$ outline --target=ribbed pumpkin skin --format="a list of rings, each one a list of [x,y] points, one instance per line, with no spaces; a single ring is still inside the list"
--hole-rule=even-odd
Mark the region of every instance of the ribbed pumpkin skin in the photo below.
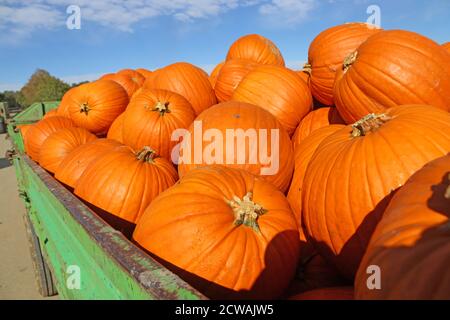
[[[299,70],[297,71],[293,71],[296,72],[307,84],[309,88],[310,86],[310,79],[311,77],[309,73],[304,71],[305,70]]]
[[[321,255],[336,266],[343,275],[350,279],[354,276],[369,240],[393,192],[404,184],[409,177],[426,163],[443,155],[450,151],[450,113],[430,106],[414,105],[406,105],[389,109],[384,113],[390,119],[374,131],[370,131],[365,136],[351,137],[352,127],[348,126],[329,136],[321,143],[311,159],[306,171],[302,193],[302,220],[307,234],[313,242]]]
[[[284,60],[280,51],[272,41],[260,35],[254,34],[249,34],[241,37],[234,42],[229,49],[226,59],[227,61],[233,59],[241,59],[254,61],[256,63],[261,64],[285,66]]]
[[[216,81],[214,88],[216,96],[219,102],[222,102],[230,100],[234,91],[245,76],[257,66],[257,64],[249,60],[234,59],[232,60],[228,60],[222,67]]]
[[[51,172],[54,173],[65,158],[72,151],[79,146],[91,141],[97,140],[97,137],[85,129],[74,127],[69,128],[65,128],[57,131],[48,136],[48,137],[42,144],[39,155],[39,163],[42,167]]]
[[[245,150],[246,154],[243,163],[239,165],[238,161],[244,150],[240,150],[241,145],[237,146],[238,142],[235,138],[234,151],[234,158],[227,164],[226,133],[226,129],[241,129],[245,131],[249,129],[254,129],[259,133],[260,129],[267,129],[267,154],[271,155],[271,129],[279,130],[279,168],[278,172],[272,175],[263,175],[264,179],[271,182],[283,192],[287,190],[291,179],[294,166],[292,146],[288,135],[276,119],[270,113],[263,109],[254,105],[232,101],[216,104],[204,112],[195,119],[195,121],[201,121],[203,133],[209,129],[215,129],[221,131],[223,138],[223,156],[222,163],[215,164],[224,164],[228,167],[243,169],[253,174],[257,175],[261,175],[261,168],[268,168],[272,164],[265,164],[260,162],[259,156],[255,164],[250,162],[251,157],[247,143]],[[206,165],[205,159],[200,163],[194,163],[195,158],[194,129],[195,122],[188,128],[191,135],[191,163],[178,163],[178,172],[181,178],[189,171],[196,167]],[[202,146],[203,151],[211,142],[207,141],[203,141]],[[261,144],[257,133],[258,146]],[[230,159],[232,154],[228,153]],[[184,152],[180,152],[181,157]]]
[[[189,63],[183,62],[179,62],[170,65],[158,70],[155,75],[146,80],[144,87],[151,89],[162,89],[174,92],[179,94],[186,98],[191,104],[196,114],[197,115],[217,102],[215,94],[207,75],[203,70]]]
[[[292,141],[294,146],[294,151],[298,144],[299,144],[313,132],[318,129],[332,124],[345,124],[343,119],[340,116],[336,108],[332,107],[324,107],[312,111],[305,116],[301,121],[294,133],[292,137]]]
[[[110,139],[123,143],[123,130],[124,112],[117,117],[111,125],[109,129],[107,134],[107,138]]]
[[[348,24],[339,25],[325,30],[316,37],[310,45],[308,53],[308,62],[311,66],[311,72],[310,85],[312,94],[317,100],[326,105],[330,106],[334,104],[333,90],[335,79],[335,74],[338,69],[342,68],[342,63],[347,56],[358,48],[360,44],[364,42],[367,38],[381,30],[365,23],[346,23]]]
[[[152,75],[152,71],[149,70],[144,68],[139,68],[135,70],[137,72],[142,75],[145,79],[148,77]],[[146,81],[145,80],[141,83],[144,84],[142,83]]]
[[[174,168],[170,162],[160,157],[154,159],[152,163],[137,159],[136,153],[128,146],[121,146],[105,154],[89,164],[79,179],[75,187],[74,193],[84,200],[101,209],[132,223],[136,222],[153,199],[160,193],[175,183],[178,177]]]
[[[123,144],[111,139],[97,139],[79,146],[72,150],[63,160],[55,171],[55,178],[70,187],[74,188],[79,178],[90,163],[116,147],[120,146]]]
[[[296,295],[290,298],[290,300],[354,300],[354,291],[353,287],[331,287],[329,288],[322,288],[309,291]]]
[[[142,86],[143,82],[142,80],[141,84],[135,80],[130,76],[125,74],[113,74],[111,75],[106,75],[101,77],[100,80],[111,80],[118,83],[119,84],[124,88],[128,95],[129,99],[133,96],[136,91]]]
[[[137,82],[140,86],[142,86],[146,79],[142,74],[135,70],[131,69],[123,69],[117,72],[117,74],[121,75],[125,75],[131,77],[133,81]]]
[[[448,231],[450,212],[450,153],[427,164],[415,174],[408,181],[395,195],[392,199],[373,235],[358,272],[355,283],[356,299],[411,299],[415,300],[430,299],[450,300],[450,271],[449,267],[450,247],[450,235]],[[368,290],[366,283],[369,276],[366,272],[368,265],[378,265],[381,270],[381,290]],[[444,198],[447,190],[448,198]]]
[[[88,83],[75,88],[73,92],[69,95],[68,108],[70,117],[78,127],[82,127],[93,133],[105,133],[117,116],[121,114],[125,109],[129,101],[128,95],[124,88],[114,81],[108,80],[99,80],[94,82]],[[87,107],[87,111],[82,110]]]
[[[75,91],[76,87],[69,89],[64,95],[61,100],[60,104],[56,110],[57,110],[57,115],[60,116],[70,118],[70,114],[68,108],[69,104],[68,103],[70,100],[70,95]]]
[[[293,134],[297,126],[305,115],[312,109],[312,97],[309,89],[306,83],[293,71],[283,67],[262,65],[257,67],[245,76],[236,89],[233,94],[232,99],[257,105],[265,109],[274,115],[291,136]]]
[[[179,183],[157,197],[147,209],[138,224],[133,235],[134,240],[151,253],[180,269],[179,275],[210,298],[221,299],[249,298],[266,299],[279,297],[286,288],[294,275],[300,249],[296,224],[288,203],[283,194],[271,184],[260,178],[243,171],[220,166],[208,166],[189,172]],[[257,219],[260,235],[251,226],[234,224],[235,217],[232,209],[225,199],[232,200],[234,195],[241,199],[249,192],[252,192],[252,201],[268,210]],[[221,290],[216,285],[226,289]],[[213,284],[205,283],[210,280]]]
[[[166,90],[154,89],[144,89],[132,100],[124,114],[123,125],[123,140],[125,144],[130,146],[135,150],[141,149],[145,146],[149,146],[153,149],[161,156],[171,161],[171,155],[172,149],[179,141],[171,141],[171,135],[176,129],[183,128],[188,128],[195,118],[195,113],[189,102],[181,95]],[[164,111],[157,109],[159,105]]]
[[[393,30],[380,32],[369,39],[357,49],[357,55],[346,71],[342,71],[337,75],[334,93],[336,106],[341,116],[347,123],[351,123],[368,114],[382,112],[387,108],[405,104],[420,104],[431,105],[450,112],[450,57],[444,48],[426,37],[409,31]]]
[[[73,127],[75,126],[73,121],[65,117],[55,116],[41,120],[28,129],[24,138],[25,142],[25,148],[26,152],[33,160],[38,161],[40,150],[43,143],[48,137],[50,135],[56,131],[65,128]]]
[[[442,45],[450,54],[450,42],[447,42]]]
[[[17,127],[21,133],[23,140],[25,136],[27,131],[34,125],[32,124],[24,124],[22,125],[17,125]]]
[[[54,116],[57,116],[58,114],[57,109],[54,109],[50,110],[46,113],[45,114],[43,117],[43,119]]]
[[[339,130],[340,130],[345,126],[341,125],[329,125],[318,129],[300,143],[294,150],[294,173],[288,193],[287,198],[296,217],[299,227],[301,227],[301,196],[302,186],[308,164],[319,145],[325,138]]]
[[[215,83],[216,85],[217,78],[221,70],[221,69],[225,63],[225,61],[221,61],[223,62],[218,63],[211,72],[209,76],[209,80],[213,89],[215,88]]]

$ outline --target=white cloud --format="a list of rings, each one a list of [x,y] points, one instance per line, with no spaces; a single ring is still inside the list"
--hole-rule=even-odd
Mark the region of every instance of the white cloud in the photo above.
[[[271,3],[264,4],[259,7],[259,11],[263,16],[267,17],[270,23],[275,26],[294,26],[303,22],[308,15],[316,6],[318,0],[271,0]]]

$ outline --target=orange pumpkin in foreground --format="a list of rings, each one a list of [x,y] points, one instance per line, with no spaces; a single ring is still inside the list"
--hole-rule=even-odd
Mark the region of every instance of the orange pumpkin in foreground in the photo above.
[[[77,126],[82,127],[95,134],[106,133],[108,129],[117,116],[121,114],[125,109],[129,101],[128,94],[122,86],[115,82],[110,80],[98,80],[98,81],[87,83],[73,89],[74,90],[69,96],[68,104],[67,108],[71,118]]]
[[[121,143],[123,143],[123,128],[124,116],[124,112],[117,117],[111,125],[108,131],[107,136],[108,139],[112,139],[117,141]]]
[[[417,105],[406,105],[388,109],[384,114],[368,115],[351,126],[347,126],[324,139],[314,153],[308,165],[302,187],[302,220],[307,234],[321,255],[336,266],[346,278],[353,279],[371,236],[394,192],[405,183],[408,178],[428,162],[444,155],[450,151],[450,113],[431,106]]]
[[[284,192],[288,187],[291,179],[294,166],[292,146],[288,135],[273,115],[261,108],[252,104],[230,101],[215,105],[198,116],[189,128],[189,133],[183,140],[180,150],[180,160],[178,166],[178,172],[181,177],[194,168],[208,164],[223,164],[229,167],[243,169],[256,175],[260,175]],[[217,138],[214,143],[210,141],[216,134]],[[246,142],[245,134],[247,134],[250,142]],[[197,136],[203,132],[205,136]]]
[[[450,54],[450,42],[447,42],[442,45]]]
[[[414,300],[431,299],[439,299],[446,300],[450,299],[450,271],[449,267],[450,249],[450,153],[427,164],[415,174],[408,181],[393,197],[373,235],[358,271],[355,283],[356,299],[410,299]],[[381,269],[380,290],[369,290],[366,283],[377,284],[367,278],[374,272],[367,272],[368,266],[375,265]]]
[[[65,128],[52,133],[42,144],[39,155],[39,163],[42,167],[51,172],[54,173],[61,163],[70,152],[79,146],[98,138],[85,129],[76,127],[72,127],[70,128]]]
[[[318,129],[332,124],[345,124],[343,120],[338,113],[336,108],[332,107],[324,107],[312,111],[305,116],[300,123],[294,133],[292,137],[292,141],[294,146],[294,151],[298,144],[299,144],[313,132]]]
[[[41,120],[28,129],[25,135],[24,140],[25,148],[26,152],[33,160],[38,161],[40,151],[43,143],[50,135],[58,130],[65,128],[74,127],[73,121],[68,118],[59,116],[55,116]]]
[[[306,83],[293,71],[283,67],[260,65],[247,74],[235,90],[232,97],[233,100],[251,103],[265,109],[274,115],[287,131],[291,136],[300,122],[312,109],[312,97],[309,89]]]
[[[73,189],[87,166],[101,156],[117,147],[123,144],[111,139],[97,139],[81,145],[72,150],[61,162],[55,172],[55,178]]]
[[[348,23],[327,29],[322,32],[314,39],[310,45],[308,53],[308,64],[304,65],[306,69],[310,70],[310,85],[313,96],[320,102],[331,107],[334,103],[334,98],[333,91],[336,71],[340,69],[345,58],[354,51],[365,41],[371,36],[381,31],[381,30],[372,25],[364,23]]]
[[[139,150],[146,146],[150,146],[159,155],[170,161],[172,158],[172,148],[180,142],[172,139],[172,135],[175,130],[182,128],[187,129],[195,118],[195,113],[189,102],[181,95],[166,90],[154,89],[144,89],[132,100],[124,114],[123,123],[123,143],[130,146],[135,150]],[[178,158],[178,153],[174,157]]]
[[[136,153],[129,146],[122,146],[110,151],[89,164],[79,179],[75,187],[74,193],[84,200],[95,206],[129,222],[136,223],[146,208],[157,195],[175,183],[178,177],[176,171],[170,162],[156,155],[150,148],[146,147]]]
[[[106,75],[101,77],[100,80],[111,80],[116,82],[122,86],[124,88],[128,95],[129,99],[133,96],[136,91],[142,86],[143,82],[143,81],[139,83],[138,81],[134,80],[131,76],[124,74],[114,74],[110,75]]]
[[[274,43],[268,39],[258,34],[250,34],[241,37],[232,44],[227,54],[226,60],[239,59],[249,60],[259,64],[275,65],[284,66],[285,64],[283,57],[280,51]]]
[[[443,47],[431,40],[414,32],[399,30],[389,30],[380,32],[372,36],[355,51],[345,59],[340,71],[336,76],[336,81],[334,92],[336,106],[342,118],[348,123],[353,123],[369,113],[380,113],[396,105],[413,104],[420,104],[434,106],[450,112],[450,60],[449,55]]]
[[[189,63],[183,62],[179,62],[170,65],[158,70],[155,75],[146,80],[144,87],[151,89],[163,89],[177,93],[186,98],[190,103],[196,114],[197,115],[217,102],[215,94],[207,75],[203,70]]]
[[[219,166],[209,166],[190,171],[178,184],[164,192],[151,203],[140,220],[133,235],[134,240],[208,297],[217,299],[242,298],[270,299],[279,297],[288,286],[294,275],[300,250],[296,223],[288,203],[284,195],[268,182],[245,171]]]

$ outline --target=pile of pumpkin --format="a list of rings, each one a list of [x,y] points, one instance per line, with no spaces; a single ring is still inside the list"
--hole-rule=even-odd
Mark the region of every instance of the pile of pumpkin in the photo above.
[[[301,71],[288,69],[279,50],[270,40],[258,35],[246,35],[232,44],[224,60],[209,75],[190,63],[178,62],[153,71],[126,69],[67,91],[59,106],[34,125],[22,127],[27,154],[92,208],[133,226],[132,240],[163,264],[210,298],[288,298],[295,299],[450,298],[450,188],[450,50],[423,36],[409,31],[384,30],[362,23],[350,23],[326,29],[316,37],[309,47],[308,62]],[[173,163],[173,149],[178,142],[170,140],[173,130],[183,128],[193,133],[193,120],[202,120],[203,129],[215,129],[224,134],[226,129],[279,129],[279,171],[272,175],[260,175],[261,163],[250,163],[248,153],[243,163],[219,165],[212,163]]]

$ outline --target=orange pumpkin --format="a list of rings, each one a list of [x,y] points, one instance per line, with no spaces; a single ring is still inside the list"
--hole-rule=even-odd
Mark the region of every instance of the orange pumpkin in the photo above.
[[[58,114],[56,107],[55,109],[52,109],[45,113],[43,117],[43,119],[46,118],[54,116],[57,116]]]
[[[136,153],[129,146],[120,146],[106,153],[89,164],[82,174],[75,186],[74,193],[84,200],[95,206],[129,222],[135,223],[153,199],[160,193],[175,183],[178,177],[174,168],[170,162],[156,155],[150,148],[146,147]]]
[[[91,163],[104,154],[111,151],[116,147],[121,146],[121,143],[110,139],[97,139],[81,145],[72,150],[61,162],[55,172],[55,178],[71,188],[74,188],[77,182],[90,163]]]
[[[343,275],[350,279],[354,276],[370,238],[384,210],[395,190],[402,186],[411,175],[426,163],[443,155],[450,151],[450,113],[431,106],[415,105],[393,107],[382,114],[370,114],[351,126],[346,127],[325,138],[314,153],[308,165],[302,187],[302,220],[307,234],[322,256],[335,265]]]
[[[243,171],[222,166],[206,166],[189,172],[178,184],[164,192],[151,203],[136,226],[133,236],[134,240],[208,297],[217,299],[244,298],[270,299],[279,297],[288,286],[294,275],[300,249],[296,224],[288,203],[283,194],[267,181]]]
[[[134,81],[140,85],[141,86],[142,86],[146,79],[142,74],[135,70],[131,69],[123,69],[117,72],[117,74],[121,75],[125,75],[131,77],[133,81]]]
[[[136,71],[144,77],[145,79],[151,75],[152,75],[152,71],[149,70],[144,68],[139,68],[134,71]]]
[[[75,88],[73,92],[69,95],[68,108],[70,117],[78,127],[82,127],[94,133],[105,133],[117,116],[121,114],[125,109],[129,101],[128,95],[121,85],[111,80],[99,80],[94,82],[88,83]]]
[[[107,138],[110,139],[123,143],[123,130],[124,112],[117,117],[111,125],[109,129],[107,134]]]
[[[302,79],[303,80],[307,83],[308,87],[310,87],[311,69],[309,68],[304,68],[301,70],[295,71]]]
[[[347,286],[349,287],[338,287],[322,288],[309,291],[296,295],[290,298],[290,300],[354,300],[354,291],[353,287]]]
[[[307,167],[314,153],[324,139],[344,127],[343,125],[329,125],[318,129],[296,146],[294,150],[294,172],[287,198],[296,217],[299,227],[301,227],[301,196],[303,180],[304,180]]]
[[[332,107],[324,107],[312,111],[305,116],[300,123],[294,133],[292,137],[292,141],[295,149],[298,144],[299,144],[313,132],[318,129],[327,126],[331,124],[344,124],[343,120],[340,116],[336,108]]]
[[[450,54],[450,42],[447,42],[442,45]]]
[[[216,103],[216,98],[213,89],[206,73],[201,69],[191,64],[184,62],[179,62],[170,65],[158,70],[154,76],[146,80],[144,87],[151,89],[162,89],[174,92],[184,96],[189,101],[197,115],[203,111]]]
[[[25,142],[25,148],[26,152],[33,160],[38,161],[40,151],[43,143],[50,135],[58,130],[65,128],[74,127],[73,121],[68,118],[58,116],[54,116],[41,120],[28,129],[26,133],[24,138]]]
[[[71,127],[58,130],[50,135],[48,137],[42,144],[39,155],[39,164],[49,172],[54,173],[58,167],[68,154],[77,147],[86,143],[98,139],[86,129],[74,127]]]
[[[222,61],[214,67],[214,68],[211,72],[209,76],[209,80],[213,89],[214,89],[217,78],[221,70],[221,69],[225,63],[225,61]]]
[[[285,64],[281,53],[274,43],[268,39],[258,34],[250,34],[241,37],[232,44],[227,54],[226,60],[237,59],[251,60],[259,64],[275,65],[284,66]]]
[[[222,102],[230,100],[234,91],[244,77],[252,70],[258,65],[250,60],[246,60],[232,59],[234,60],[229,60],[223,65],[219,74],[218,74],[214,88],[216,96],[219,102]]]
[[[359,268],[355,282],[355,295],[357,299],[401,299],[422,300],[435,299],[446,300],[450,299],[450,271],[448,262],[450,255],[450,236],[449,232],[450,214],[450,153],[427,164],[410,178],[406,184],[398,191],[392,199],[375,231]],[[369,290],[367,284],[377,284],[368,279],[375,272],[367,267],[377,265],[380,272],[380,288]]]
[[[227,166],[246,170],[256,175],[261,175],[281,190],[286,191],[291,179],[294,165],[293,161],[292,146],[287,133],[270,113],[263,109],[251,104],[230,101],[218,104],[206,110],[200,115],[196,119],[189,129],[189,134],[184,137],[180,150],[180,160],[178,166],[178,172],[181,177],[194,168],[208,164],[223,164]],[[199,132],[208,132],[209,136],[198,136]],[[264,159],[265,155],[271,155],[271,159]],[[215,139],[215,143],[210,143],[211,139]]]
[[[133,96],[136,91],[140,88],[143,83],[142,81],[141,84],[135,80],[130,76],[125,74],[113,74],[111,75],[107,75],[100,78],[100,80],[111,80],[116,82],[122,86],[124,88],[128,95],[129,99]]]
[[[308,63],[304,66],[310,70],[311,78],[311,91],[314,97],[323,104],[330,106],[334,104],[333,90],[335,79],[335,74],[338,69],[342,68],[342,63],[347,56],[354,51],[365,41],[372,35],[377,33],[381,30],[371,25],[364,23],[349,23],[340,25],[327,29],[319,34],[310,45],[308,53]]]
[[[283,67],[277,66],[272,66],[262,65],[256,67],[254,70],[248,73],[235,90],[232,97],[233,100],[255,104],[265,109],[274,115],[291,136],[293,134],[297,126],[305,115],[312,109],[312,97],[309,89],[306,83],[295,72]]]
[[[351,123],[370,113],[379,113],[390,107],[406,104],[416,104],[431,105],[450,112],[450,60],[449,55],[444,48],[433,41],[416,33],[399,30],[391,30],[377,33],[361,45],[358,49],[345,59],[343,66],[337,75],[334,93],[336,106],[341,116],[347,123]]]
[[[22,125],[17,125],[17,127],[21,133],[23,140],[25,136],[27,131],[34,125],[32,124],[24,124]]]
[[[70,114],[68,108],[69,104],[68,103],[70,100],[70,95],[74,92],[76,87],[69,89],[63,96],[59,105],[56,110],[57,110],[57,115],[60,116],[70,118]]]
[[[124,115],[123,124],[123,142],[127,145],[131,146],[134,150],[139,150],[146,146],[150,146],[159,155],[171,161],[173,147],[179,142],[171,139],[172,134],[176,129],[183,128],[188,128],[195,118],[195,114],[189,102],[181,95],[166,90],[154,89],[143,89],[133,100],[129,105]]]

